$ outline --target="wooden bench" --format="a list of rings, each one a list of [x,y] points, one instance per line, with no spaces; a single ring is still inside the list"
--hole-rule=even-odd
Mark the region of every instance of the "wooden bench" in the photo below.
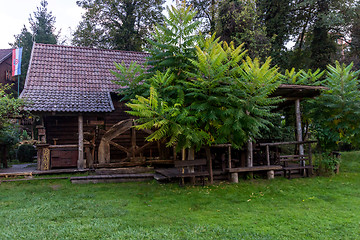
[[[291,177],[291,171],[296,170],[300,170],[298,171],[304,170],[306,174],[307,178],[308,176],[309,178],[310,172],[312,173],[313,168],[311,156],[310,154],[306,155],[285,155],[279,156],[279,160],[282,166],[282,168],[284,172],[284,177],[288,176],[289,180]],[[305,165],[308,160],[309,164],[310,165]]]
[[[205,182],[205,177],[207,177],[210,175],[208,170],[207,169],[207,163],[206,159],[200,159],[198,160],[197,160],[174,161],[175,168],[161,169],[156,170],[155,172],[160,174],[164,176],[169,179],[174,178],[180,178],[180,185],[183,185],[183,179],[192,177],[190,178],[200,177],[204,186]]]
[[[273,179],[274,177],[274,171],[278,170],[282,170],[282,166],[278,165],[265,165],[261,166],[244,167],[236,168],[226,168],[226,171],[230,173],[231,174],[235,173],[235,175],[231,176],[232,183],[233,182],[238,182],[238,175],[237,173],[255,172],[262,171],[266,171],[267,173],[267,178],[269,179]]]

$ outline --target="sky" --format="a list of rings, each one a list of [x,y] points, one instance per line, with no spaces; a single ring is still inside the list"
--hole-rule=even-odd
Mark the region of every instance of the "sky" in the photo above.
[[[29,17],[40,5],[41,0],[0,0],[0,49],[7,49],[12,47],[8,44],[15,41],[14,35],[16,35],[20,33],[24,24],[29,30]],[[68,45],[70,42],[71,34],[76,28],[78,24],[81,20],[81,16],[84,10],[76,5],[76,0],[47,0],[48,4],[47,8],[56,19],[55,27],[56,29],[56,34],[60,29],[61,33],[61,40],[67,40]],[[167,4],[171,3],[173,0],[166,0]]]

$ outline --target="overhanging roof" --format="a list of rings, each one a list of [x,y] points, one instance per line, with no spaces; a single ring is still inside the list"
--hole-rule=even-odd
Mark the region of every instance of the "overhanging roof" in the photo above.
[[[7,59],[12,56],[12,49],[0,49],[0,64]]]
[[[328,88],[321,86],[298,85],[289,84],[281,84],[278,88],[272,95],[273,96],[279,96],[286,99],[292,100],[296,99],[309,98],[313,98],[319,95],[320,95],[321,91],[324,90],[328,89]]]
[[[132,62],[136,62],[141,65],[144,65],[148,54],[140,52],[122,51],[98,49],[42,44],[35,43],[33,48],[29,67],[24,89],[20,97],[27,102],[25,109],[29,111],[52,112],[110,112],[114,110],[110,92],[114,92],[120,87],[112,82],[117,79],[109,70],[116,70],[114,62],[120,63],[124,62],[128,66]]]

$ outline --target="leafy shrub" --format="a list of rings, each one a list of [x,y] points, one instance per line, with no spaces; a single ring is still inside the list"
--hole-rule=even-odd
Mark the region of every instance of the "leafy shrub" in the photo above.
[[[17,157],[20,162],[33,162],[33,158],[36,154],[36,150],[34,146],[30,144],[22,144],[24,145],[20,145],[17,151]]]
[[[333,155],[324,153],[322,154],[318,154],[314,155],[314,168],[317,173],[317,174],[321,175],[323,174],[327,174],[335,172],[337,168],[341,161],[341,159]]]

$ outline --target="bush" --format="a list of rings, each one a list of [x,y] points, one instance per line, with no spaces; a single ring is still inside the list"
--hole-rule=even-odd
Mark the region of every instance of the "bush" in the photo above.
[[[331,154],[328,154],[324,153],[322,154],[318,154],[314,155],[314,168],[318,175],[322,175],[323,174],[327,175],[327,174],[336,172],[337,168],[341,161],[341,159]]]
[[[25,163],[26,162],[33,162],[33,158],[36,154],[36,150],[34,146],[30,144],[22,144],[24,145],[20,145],[17,151],[17,159],[21,162]]]

